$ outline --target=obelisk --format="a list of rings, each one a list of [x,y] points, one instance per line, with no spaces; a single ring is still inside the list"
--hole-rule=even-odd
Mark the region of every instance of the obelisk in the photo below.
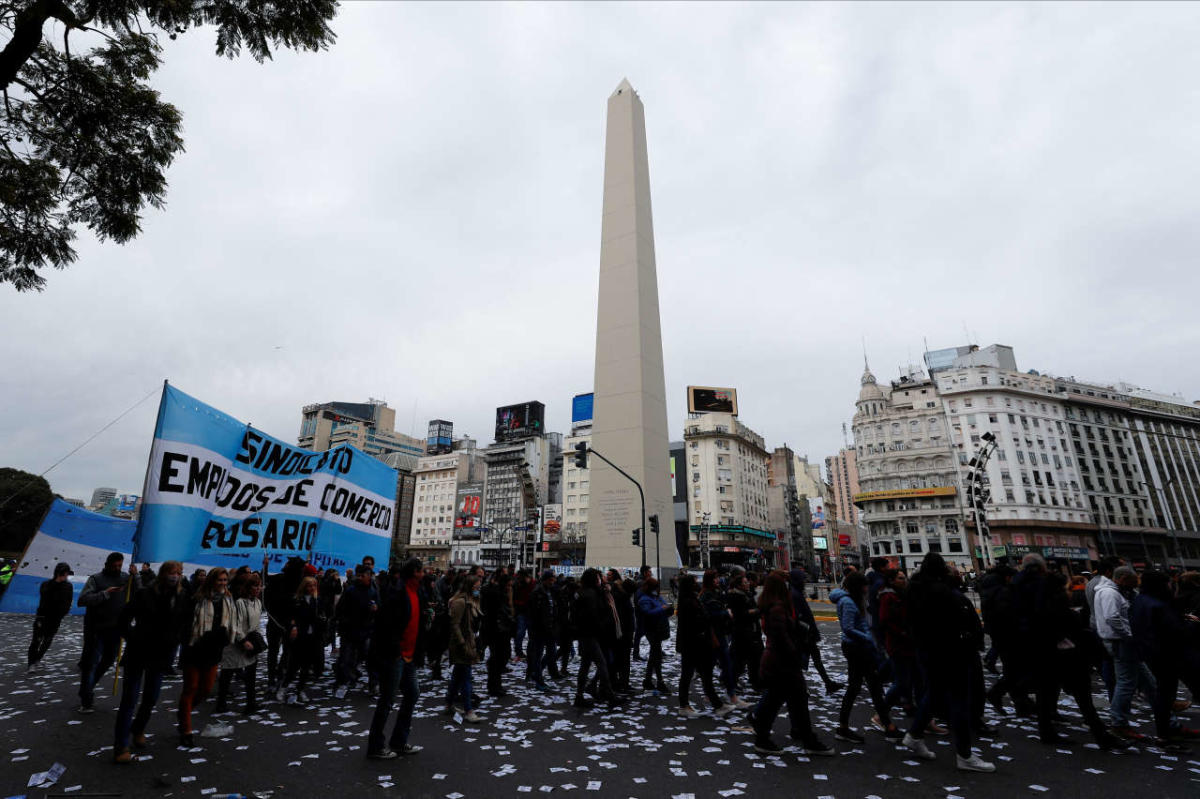
[[[664,568],[677,566],[669,466],[669,442],[644,108],[628,80],[623,80],[608,100],[599,281],[592,446],[640,483],[645,495],[647,517],[657,513],[661,524],[661,563]],[[588,566],[634,568],[641,564],[642,551],[632,543],[632,530],[642,528],[647,535],[646,560],[651,567],[660,563],[648,522],[643,522],[637,487],[594,455],[590,459],[590,491],[586,553]]]

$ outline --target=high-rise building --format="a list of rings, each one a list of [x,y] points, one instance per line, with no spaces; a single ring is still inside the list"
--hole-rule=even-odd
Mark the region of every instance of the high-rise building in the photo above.
[[[114,499],[117,494],[117,489],[110,487],[99,487],[94,490],[88,507],[92,509],[98,509],[104,507],[109,501]]]
[[[762,568],[775,566],[776,536],[769,528],[767,464],[770,457],[763,438],[731,413],[690,413],[684,431],[688,475],[690,520],[689,561],[695,566],[728,563]]]
[[[858,511],[852,499],[860,490],[855,449],[847,447],[842,449],[836,455],[826,458],[826,466],[833,491],[832,499],[837,511],[838,519],[856,526],[859,520]]]
[[[415,491],[415,471],[418,458],[413,454],[394,452],[383,456],[382,460],[390,467],[397,470],[397,479],[394,520],[392,531],[391,560],[396,561],[406,555],[412,523]]]
[[[530,402],[496,409],[496,441],[484,451],[487,471],[484,490],[485,522],[481,535],[480,556],[484,566],[493,567],[509,563],[532,566],[541,509],[548,501],[551,447],[544,430],[544,406],[539,402]]]
[[[456,532],[462,533],[463,525],[459,518],[459,488],[471,485],[477,486],[486,479],[486,467],[481,453],[476,450],[459,449],[451,452],[424,456],[418,460],[415,472],[414,510],[408,553],[437,568],[444,568],[451,564],[451,552],[455,542]]]
[[[644,108],[628,80],[623,80],[608,100],[598,301],[592,446],[640,484],[645,498],[645,518],[637,489],[623,475],[596,458],[590,463],[591,501],[588,523],[587,562],[598,566],[637,567],[643,562],[672,568],[677,564],[669,536],[659,536],[660,550],[653,552],[654,540],[644,549],[633,544],[631,530],[647,531],[647,517],[657,515],[661,523],[673,515],[668,469],[669,442]]]
[[[389,453],[399,452],[420,457],[426,453],[426,441],[395,431],[395,410],[388,407],[385,402],[372,399],[365,403],[330,402],[305,406],[302,410],[302,426],[298,441],[299,447],[313,451],[324,451],[343,444],[353,446],[368,454],[381,459]]]

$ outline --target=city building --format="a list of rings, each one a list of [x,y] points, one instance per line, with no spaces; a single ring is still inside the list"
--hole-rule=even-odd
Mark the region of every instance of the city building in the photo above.
[[[302,424],[297,446],[312,451],[324,451],[343,444],[353,446],[368,454],[381,459],[391,452],[401,452],[419,457],[426,454],[426,441],[395,431],[395,411],[382,401],[371,399],[365,403],[330,402],[305,406],[302,410]]]
[[[844,563],[860,566],[865,563],[861,549],[865,547],[865,540],[860,535],[860,521],[858,509],[853,503],[853,497],[860,492],[855,449],[846,446],[837,455],[826,457],[826,470],[829,476],[830,501],[834,514],[829,537],[835,541]]]
[[[460,557],[465,557],[467,549],[463,533],[465,519],[460,517],[460,487],[479,486],[486,479],[486,467],[481,453],[474,449],[461,448],[449,452],[427,455],[418,459],[414,474],[415,480],[414,505],[411,532],[408,544],[408,554],[421,560],[436,568],[444,568],[451,564],[453,548],[458,534]],[[461,515],[479,517],[482,511],[469,502]]]
[[[93,509],[98,509],[104,507],[108,502],[116,497],[118,489],[110,487],[99,487],[94,490],[88,508]]]
[[[571,432],[564,440],[562,457],[562,525],[556,552],[560,565],[582,565],[585,561],[591,488],[590,481],[590,457],[587,466],[580,468],[575,463],[577,445],[591,446],[591,419],[573,421]]]
[[[774,567],[776,560],[776,536],[769,526],[767,463],[771,456],[762,437],[743,423],[732,412],[689,413],[684,432],[689,492],[690,529],[688,563],[695,566],[727,563],[765,568]]]
[[[397,470],[397,481],[395,507],[390,558],[394,562],[406,557],[412,523],[416,481],[415,474],[418,457],[410,453],[394,452],[384,456],[383,461],[392,468]]]
[[[915,568],[927,552],[935,551],[966,569],[973,564],[963,524],[964,511],[960,505],[957,457],[936,384],[916,366],[886,387],[880,385],[867,365],[862,376],[853,423],[856,462],[861,491],[853,497],[868,531],[870,556],[885,556],[902,569]]]
[[[484,491],[485,523],[481,531],[480,556],[484,566],[493,567],[510,563],[532,565],[542,507],[548,502],[551,446],[544,430],[544,406],[539,401],[497,408],[496,441],[485,450],[486,476]]]
[[[803,472],[803,463],[787,445],[773,449],[767,463],[768,529],[776,534],[779,551],[779,566],[783,568],[803,568],[810,571],[814,568],[814,553],[810,511],[807,502],[801,498],[797,474]]]
[[[81,508],[86,508],[86,504],[84,500],[76,498],[63,498],[63,501],[68,504]]]

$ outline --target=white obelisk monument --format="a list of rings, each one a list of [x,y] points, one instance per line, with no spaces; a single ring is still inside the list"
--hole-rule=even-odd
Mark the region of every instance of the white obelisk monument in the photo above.
[[[661,554],[655,552],[655,538],[649,531],[649,523],[643,520],[637,486],[595,456],[590,456],[590,496],[586,553],[588,566],[627,568],[641,565],[642,550],[632,544],[632,530],[641,527],[647,536],[646,563],[653,566],[676,567],[673,507],[669,469],[669,441],[644,110],[643,104],[627,80],[623,80],[608,100],[592,436],[591,446],[640,483],[645,495],[646,515],[659,514]]]

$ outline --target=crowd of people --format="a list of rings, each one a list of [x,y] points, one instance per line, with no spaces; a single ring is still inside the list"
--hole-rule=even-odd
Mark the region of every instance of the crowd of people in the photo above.
[[[930,552],[912,577],[877,558],[866,573],[850,569],[829,599],[836,609],[846,682],[828,674],[803,571],[681,573],[664,589],[648,567],[635,576],[588,568],[578,578],[503,566],[488,575],[480,566],[434,574],[414,558],[377,572],[370,557],[343,575],[291,558],[278,573],[243,568],[198,570],[186,578],[177,561],[125,570],[123,555],[113,552],[77,597],[84,614],[78,710],[92,714],[97,683],[119,660],[121,695],[114,731],[113,760],[127,764],[141,748],[166,675],[182,675],[175,718],[180,746],[194,747],[194,710],[217,688],[213,713],[228,713],[236,681],[244,695],[243,714],[260,711],[259,673],[265,669],[265,694],[281,702],[307,704],[327,667],[332,669],[332,696],[340,701],[358,690],[375,702],[366,756],[386,760],[421,750],[409,738],[422,680],[444,683],[444,711],[466,726],[483,723],[474,677],[479,667],[488,697],[505,696],[503,675],[517,666],[532,689],[553,693],[555,683],[572,685],[574,707],[619,706],[637,689],[666,697],[673,692],[664,678],[664,648],[674,624],[678,712],[684,719],[702,715],[692,693],[695,679],[713,714],[753,728],[755,751],[767,757],[782,751],[771,732],[786,705],[789,736],[808,756],[834,755],[811,719],[807,674],[813,669],[827,694],[842,693],[834,739],[860,746],[871,728],[923,760],[936,759],[926,736],[951,734],[959,770],[993,772],[972,744],[992,734],[984,709],[1035,718],[1042,743],[1061,747],[1071,741],[1060,732],[1059,695],[1073,698],[1098,747],[1117,750],[1147,739],[1132,723],[1131,704],[1139,696],[1153,708],[1156,745],[1183,752],[1200,733],[1180,724],[1177,715],[1191,703],[1179,697],[1181,684],[1194,696],[1200,688],[1200,573],[1169,574],[1151,569],[1138,574],[1118,559],[1105,558],[1094,576],[1074,584],[1038,555],[1027,555],[1016,569],[1003,563],[980,577],[978,611],[956,567]],[[28,655],[29,669],[36,671],[72,601],[71,566],[61,562],[42,587]],[[1110,699],[1106,724],[1092,701],[1093,673],[1098,671]],[[850,718],[864,688],[873,712],[867,725],[853,727]],[[987,688],[985,670],[998,675]]]

